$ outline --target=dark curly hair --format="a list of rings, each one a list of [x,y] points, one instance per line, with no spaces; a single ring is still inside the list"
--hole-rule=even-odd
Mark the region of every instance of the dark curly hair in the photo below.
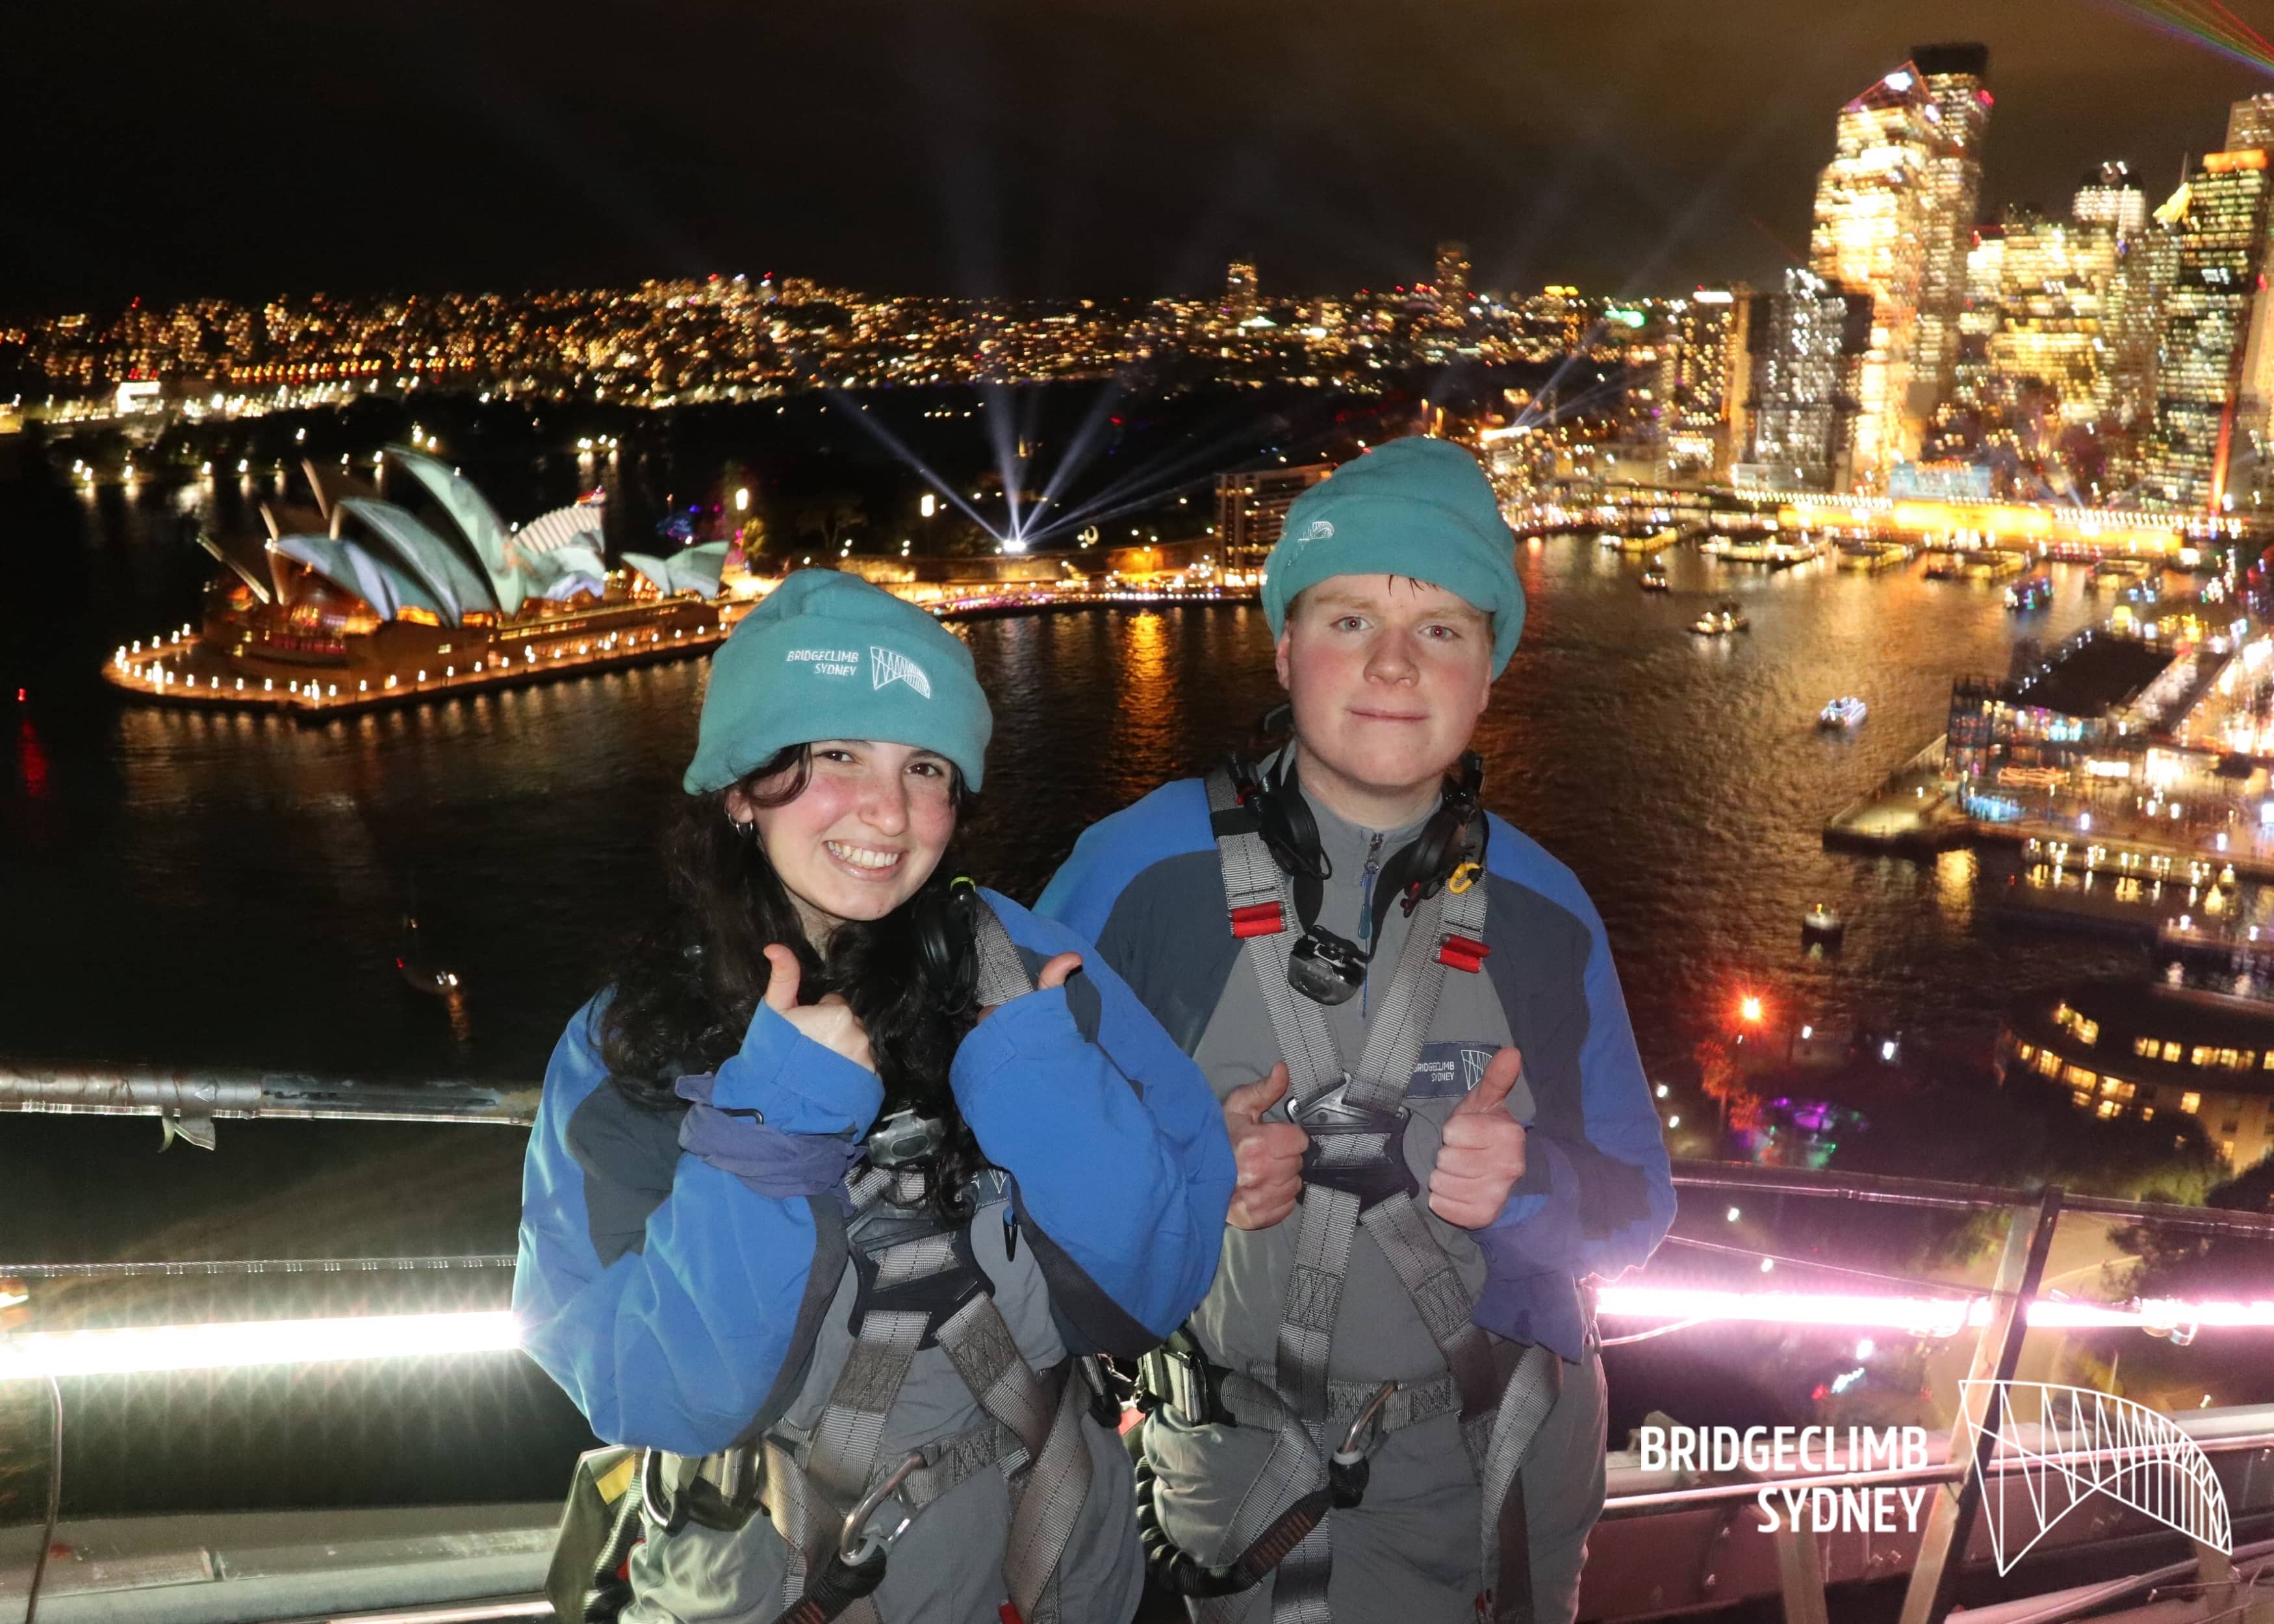
[[[920,898],[945,889],[954,871],[953,855],[945,855],[920,893],[878,921],[847,921],[832,934],[825,957],[809,941],[796,907],[757,838],[730,819],[724,790],[682,799],[666,823],[661,844],[666,891],[659,914],[622,953],[600,1023],[599,1049],[614,1085],[629,1101],[657,1112],[685,1109],[673,1086],[682,1076],[714,1071],[739,1049],[772,974],[764,947],[779,942],[794,950],[802,968],[800,1002],[810,1004],[832,990],[843,996],[866,1030],[885,1094],[884,1113],[909,1109],[947,1125],[930,1181],[934,1208],[946,1222],[968,1219],[962,1192],[987,1164],[957,1107],[949,1083],[951,1063],[975,1014],[949,1009],[927,974],[915,918]],[[762,807],[787,804],[805,790],[810,773],[809,746],[787,748],[745,776],[734,787]],[[952,777],[951,795],[959,815],[968,799],[959,771]],[[787,783],[760,795],[756,786],[787,772]]]

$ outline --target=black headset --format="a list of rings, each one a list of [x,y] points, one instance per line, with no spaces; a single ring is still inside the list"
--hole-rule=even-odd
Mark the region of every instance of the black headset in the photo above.
[[[943,1009],[951,1015],[962,1015],[975,1007],[978,977],[976,910],[985,906],[974,882],[968,876],[957,876],[943,883],[928,883],[910,900],[911,921],[916,938],[924,979]]]
[[[1321,1004],[1344,1003],[1362,987],[1373,954],[1315,922],[1331,866],[1322,849],[1315,818],[1301,794],[1292,751],[1288,749],[1270,773],[1261,772],[1248,757],[1235,752],[1229,766],[1240,806],[1254,817],[1257,831],[1282,870],[1292,879],[1301,936],[1291,948],[1288,974],[1291,986]],[[1483,866],[1489,826],[1480,809],[1482,756],[1468,750],[1443,782],[1441,801],[1412,843],[1392,856],[1374,892],[1374,942],[1392,897],[1408,915],[1447,884],[1465,865]],[[1291,707],[1283,703],[1266,714],[1259,730],[1269,734],[1291,718]]]

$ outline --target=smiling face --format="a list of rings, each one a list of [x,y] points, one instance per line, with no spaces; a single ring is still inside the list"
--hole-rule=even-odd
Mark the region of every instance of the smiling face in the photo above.
[[[829,935],[844,921],[879,920],[913,897],[935,870],[955,829],[954,769],[945,757],[927,749],[892,742],[840,739],[813,741],[809,748],[809,775],[804,790],[779,806],[762,804],[794,780],[794,767],[751,786],[729,788],[725,798],[728,814],[739,823],[754,823],[770,861],[797,907],[813,945],[825,951]]]
[[[1491,618],[1448,590],[1399,575],[1336,575],[1305,590],[1290,608],[1276,650],[1277,674],[1292,703],[1302,782],[1342,817],[1368,828],[1394,828],[1420,816],[1433,801],[1441,779],[1465,748],[1491,695],[1493,649]]]

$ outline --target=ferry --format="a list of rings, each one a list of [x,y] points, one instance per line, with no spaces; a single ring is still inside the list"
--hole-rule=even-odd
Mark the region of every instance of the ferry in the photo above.
[[[2024,612],[2042,608],[2050,604],[2053,596],[2053,586],[2050,577],[2043,574],[2031,574],[2016,582],[2007,588],[2005,594],[2006,606],[2011,611]]]
[[[1851,729],[1860,726],[1866,719],[1867,705],[1859,696],[1849,695],[1837,697],[1827,703],[1819,713],[1818,726],[1824,728]]]
[[[1699,635],[1721,635],[1749,630],[1749,621],[1736,600],[1724,599],[1690,625],[1690,630]]]
[[[1667,591],[1671,588],[1667,570],[1662,564],[1653,562],[1642,572],[1639,582],[1641,589],[1645,591]]]
[[[2146,583],[2151,576],[2150,566],[2140,560],[2123,558],[2104,558],[2095,563],[2089,576],[2089,589],[2097,591],[2120,590]]]

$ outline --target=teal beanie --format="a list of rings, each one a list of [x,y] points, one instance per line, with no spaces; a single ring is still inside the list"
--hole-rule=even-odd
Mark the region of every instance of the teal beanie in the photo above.
[[[966,645],[930,614],[853,575],[817,568],[794,572],[740,622],[712,658],[695,756],[682,779],[688,793],[703,793],[727,788],[786,747],[832,738],[885,741],[934,750],[958,766],[968,788],[980,789],[992,716]]]
[[[1404,576],[1442,587],[1494,617],[1494,676],[1503,671],[1518,643],[1525,611],[1525,598],[1515,570],[1514,539],[1481,467],[1471,454],[1441,439],[1411,438],[1389,442],[1349,462],[1297,498],[1287,511],[1281,538],[1268,558],[1261,602],[1275,638],[1282,633],[1288,606],[1303,590],[1336,575],[1382,574]]]

